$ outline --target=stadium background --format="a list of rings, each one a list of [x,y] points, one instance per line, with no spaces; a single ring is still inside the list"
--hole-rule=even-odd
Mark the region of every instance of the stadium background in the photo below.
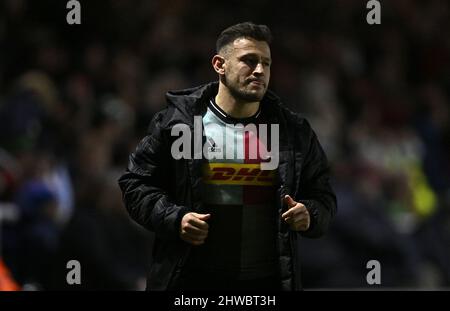
[[[437,289],[450,287],[450,160],[449,104],[450,94],[450,7],[448,1],[381,1],[381,25],[367,25],[366,1],[302,1],[296,4],[280,1],[126,1],[122,0],[81,1],[81,25],[66,25],[66,0],[52,1],[3,0],[0,5],[0,161],[1,273],[11,275],[19,289],[143,289],[146,269],[151,255],[152,235],[131,222],[122,204],[117,179],[126,166],[128,154],[142,137],[153,114],[164,106],[164,93],[168,90],[193,86],[217,79],[210,64],[217,35],[227,26],[244,21],[267,24],[274,34],[271,88],[294,110],[302,113],[310,120],[332,164],[334,185],[338,199],[338,212],[327,236],[319,240],[301,239],[302,272],[305,289],[373,288],[366,283],[366,263],[373,258],[381,263],[381,284],[375,288]],[[82,267],[82,285],[66,285],[66,261],[77,259]]]

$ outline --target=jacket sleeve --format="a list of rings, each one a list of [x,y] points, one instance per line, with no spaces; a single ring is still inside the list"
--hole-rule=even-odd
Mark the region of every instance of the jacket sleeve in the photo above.
[[[305,205],[311,217],[310,226],[308,230],[300,233],[303,236],[313,238],[321,237],[327,231],[330,221],[336,212],[337,208],[337,203],[335,194],[330,184],[330,169],[327,158],[314,132],[310,127],[306,119],[305,122],[310,132],[309,139],[309,147],[304,160],[302,169],[298,201]]]
[[[170,153],[169,141],[164,138],[161,123],[165,110],[155,115],[149,127],[147,136],[142,139],[135,151],[130,155],[128,166],[125,172],[119,179],[119,185],[122,191],[124,204],[131,218],[144,227],[153,232],[160,238],[174,240],[179,238],[179,228],[181,219],[188,211],[187,207],[176,205],[170,200],[167,189],[168,183],[164,181],[167,177]]]

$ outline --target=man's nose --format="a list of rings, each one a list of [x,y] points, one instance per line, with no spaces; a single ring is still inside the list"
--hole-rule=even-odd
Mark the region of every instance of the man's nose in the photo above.
[[[258,62],[254,70],[254,73],[259,75],[263,75],[264,73],[264,67],[262,63],[260,62]]]

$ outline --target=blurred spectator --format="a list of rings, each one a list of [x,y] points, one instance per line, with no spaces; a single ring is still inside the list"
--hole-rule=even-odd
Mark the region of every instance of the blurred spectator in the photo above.
[[[53,263],[54,268],[52,272],[53,282],[50,287],[54,289],[93,290],[145,290],[145,271],[151,254],[142,250],[150,250],[149,245],[153,242],[150,234],[131,222],[121,203],[121,194],[110,178],[89,183],[89,189],[62,235],[61,244],[57,258]],[[73,259],[79,260],[81,267],[81,285],[70,285],[66,283],[66,263]]]

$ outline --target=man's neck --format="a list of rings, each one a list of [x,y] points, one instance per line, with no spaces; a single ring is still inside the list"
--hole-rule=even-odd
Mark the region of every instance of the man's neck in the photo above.
[[[215,101],[218,106],[230,116],[234,118],[247,118],[252,116],[256,114],[259,108],[260,102],[246,102],[236,99],[222,83],[219,83],[219,88],[218,93],[215,98]]]

